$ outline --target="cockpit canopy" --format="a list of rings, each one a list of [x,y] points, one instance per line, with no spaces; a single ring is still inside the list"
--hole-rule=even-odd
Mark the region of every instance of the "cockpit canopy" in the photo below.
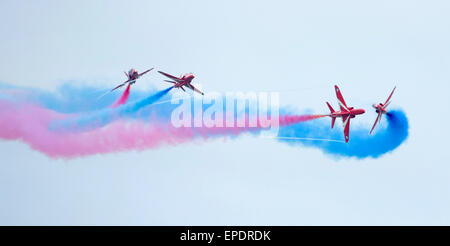
[[[137,73],[137,70],[133,68],[129,70],[128,74],[131,75]]]

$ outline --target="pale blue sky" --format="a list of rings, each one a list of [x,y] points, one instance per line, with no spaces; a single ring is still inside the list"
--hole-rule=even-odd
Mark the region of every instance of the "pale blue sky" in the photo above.
[[[273,140],[244,136],[234,140],[201,141],[140,152],[126,152],[94,156],[67,161],[50,159],[21,142],[0,141],[0,225],[340,225],[450,225],[450,175],[448,143],[450,71],[450,5],[444,1],[235,1],[2,1],[0,6],[0,82],[51,90],[65,82],[111,86],[123,79],[122,71],[134,67],[141,70],[153,66],[161,70],[174,73],[194,72],[204,91],[281,91],[279,103],[302,109],[311,109],[317,112],[327,112],[325,100],[334,101],[333,85],[338,82],[348,103],[364,107],[370,111],[355,124],[371,124],[377,115],[368,109],[370,104],[383,100],[395,84],[398,88],[391,105],[403,108],[409,117],[410,135],[408,141],[393,152],[378,159],[355,160],[351,159],[334,160],[316,149],[290,146]],[[152,86],[166,87],[154,73],[133,88],[143,90]]]

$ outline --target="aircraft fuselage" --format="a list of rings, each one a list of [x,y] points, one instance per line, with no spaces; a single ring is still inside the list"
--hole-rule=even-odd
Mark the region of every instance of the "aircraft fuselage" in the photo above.
[[[375,107],[376,112],[378,113],[382,112],[380,113],[386,114],[387,112],[384,105],[381,103],[377,104],[374,104],[372,105],[374,109]]]
[[[182,82],[179,82],[174,85],[175,88],[181,87],[187,85],[189,85],[195,77],[193,74],[185,74],[187,75],[180,76],[180,80],[182,80]]]
[[[348,112],[344,111],[339,111],[331,113],[331,115],[330,116],[335,118],[340,117],[345,118],[343,117],[348,117],[355,118],[356,115],[360,115],[365,113],[365,110],[363,109],[350,109]]]

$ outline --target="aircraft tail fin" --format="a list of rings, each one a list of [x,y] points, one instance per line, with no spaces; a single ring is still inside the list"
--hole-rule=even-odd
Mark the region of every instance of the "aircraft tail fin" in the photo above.
[[[332,108],[332,107],[327,101],[326,103],[327,105],[330,110],[331,114],[329,115],[332,119],[331,124],[331,128],[333,128],[336,120],[336,118],[331,115],[336,111]]]
[[[335,111],[332,107],[327,101],[326,103],[329,108],[331,112],[332,113],[336,112]]]

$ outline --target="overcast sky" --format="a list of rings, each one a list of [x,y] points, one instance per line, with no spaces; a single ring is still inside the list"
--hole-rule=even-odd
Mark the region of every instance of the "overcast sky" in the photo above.
[[[272,140],[245,136],[234,139],[200,140],[189,143],[138,152],[134,151],[92,156],[70,160],[55,160],[31,149],[21,141],[0,141],[0,225],[420,225],[450,225],[450,210],[449,121],[448,92],[450,88],[450,5],[444,1],[284,1],[17,1],[1,0],[0,8],[0,81],[8,84],[52,90],[65,83],[111,87],[124,78],[123,71],[133,67],[142,70],[150,67],[176,74],[194,72],[204,91],[279,91],[281,105],[327,113],[325,101],[336,103],[332,85],[339,84],[348,104],[366,108],[367,112],[354,123],[371,125],[376,117],[369,105],[385,100],[392,88],[398,85],[391,106],[402,108],[408,116],[410,127],[409,139],[392,153],[377,159],[333,159],[316,149],[289,145]],[[167,86],[152,72],[142,83],[138,83],[131,90],[145,90],[151,87],[163,88]]]

